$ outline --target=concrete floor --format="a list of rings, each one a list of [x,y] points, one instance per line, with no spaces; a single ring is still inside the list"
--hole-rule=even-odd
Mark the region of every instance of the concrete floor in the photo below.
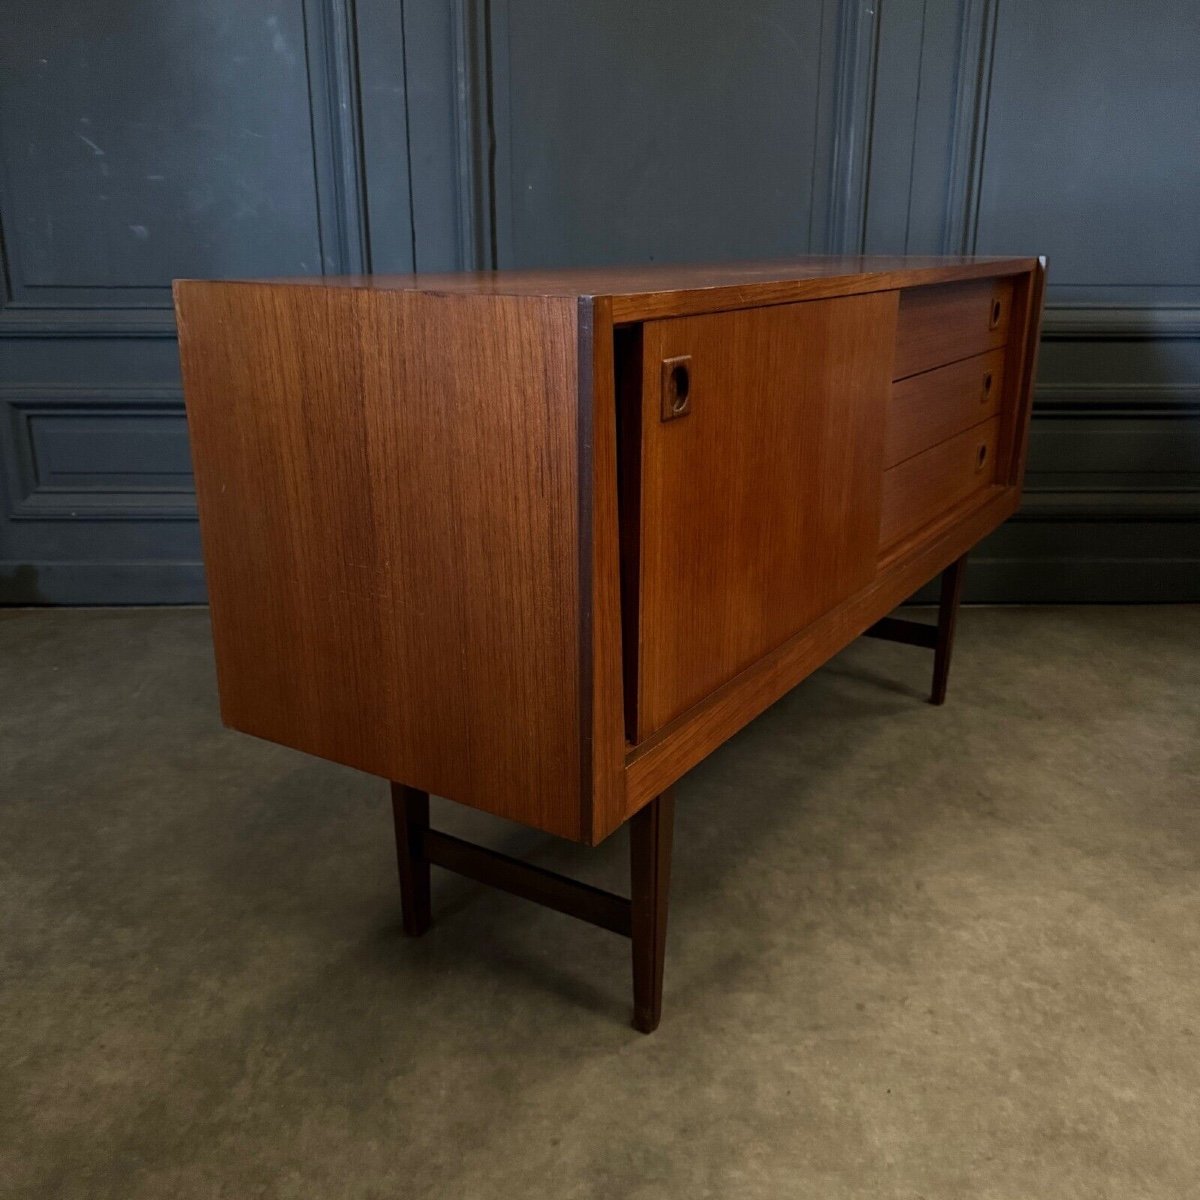
[[[922,703],[930,656],[909,648],[862,640],[786,698],[680,785],[664,1025],[649,1039],[630,1030],[626,941],[442,873],[435,876],[435,930],[421,942],[401,938],[388,804],[383,783],[219,728],[203,610],[11,611],[0,614],[0,1195],[6,1198],[533,1198],[593,1200],[687,1197],[1119,1198],[1200,1196],[1200,608],[965,610],[947,708]],[[625,837],[590,852],[443,804],[434,815],[444,826],[611,887],[625,887]]]

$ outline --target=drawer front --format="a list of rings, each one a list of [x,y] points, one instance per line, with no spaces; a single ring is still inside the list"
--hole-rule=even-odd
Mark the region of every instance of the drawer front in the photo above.
[[[638,555],[635,741],[646,737],[873,579],[877,552],[884,429],[895,334],[897,295],[894,291],[646,322],[642,333],[641,408],[639,447],[626,449],[622,470],[631,470],[640,456],[640,494],[634,503],[626,494],[622,522],[637,521],[636,551],[624,530],[625,553]]]
[[[906,289],[901,293],[894,377],[898,379],[945,365],[1004,345],[1007,341],[1013,295],[1013,281],[1005,278]]]
[[[884,466],[891,467],[996,415],[999,411],[1003,389],[1005,351],[1000,349],[894,382],[888,416]]]
[[[971,495],[994,481],[996,446],[1000,421],[994,418],[892,467],[884,472],[880,541],[880,548],[885,549],[926,525]]]

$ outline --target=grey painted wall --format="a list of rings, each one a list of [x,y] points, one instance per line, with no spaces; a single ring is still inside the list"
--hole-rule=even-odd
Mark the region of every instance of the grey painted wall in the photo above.
[[[5,285],[0,310],[0,601],[65,603],[202,600],[203,592],[168,290],[171,277],[754,257],[843,250],[1048,253],[1050,285],[1026,506],[976,557],[969,594],[988,599],[1200,599],[1200,230],[1193,197],[1200,193],[1200,5],[1180,0],[760,0],[734,5],[714,0],[270,0],[249,6],[232,0],[67,0],[43,6],[0,0],[0,224]]]
[[[356,132],[340,101],[357,87],[345,8],[322,0],[273,0],[269,3],[104,0],[36,5],[0,0],[0,229],[4,286],[0,316],[0,600],[25,603],[200,600],[204,595],[169,293],[171,277],[317,272],[362,267],[364,231]]]
[[[871,99],[861,126],[867,162],[849,239],[865,249],[896,252],[1043,253],[1049,256],[1048,306],[1035,402],[1027,492],[1021,512],[976,553],[968,579],[968,597],[1001,600],[1200,600],[1200,220],[1200,4],[1186,0],[1151,5],[1123,0],[884,0],[873,33]]]

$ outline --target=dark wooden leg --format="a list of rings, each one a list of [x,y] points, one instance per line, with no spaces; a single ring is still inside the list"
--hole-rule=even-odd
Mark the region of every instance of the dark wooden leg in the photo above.
[[[392,794],[404,932],[414,938],[428,931],[431,921],[430,890],[430,866],[425,857],[424,842],[429,829],[429,794],[423,791],[392,782]]]
[[[634,1027],[644,1033],[652,1033],[660,1024],[674,812],[674,792],[666,790],[630,820],[631,897],[616,895],[430,828],[428,793],[393,782],[392,791],[404,929],[409,936],[421,936],[430,926],[430,865],[435,865],[631,938],[634,993]]]
[[[632,959],[634,994],[634,1027],[644,1033],[651,1033],[659,1026],[661,1014],[674,812],[674,794],[668,790],[639,811],[630,822],[631,902]]]
[[[967,556],[963,555],[942,572],[939,604],[931,703],[935,705],[942,705],[945,700],[957,617],[964,584]]]

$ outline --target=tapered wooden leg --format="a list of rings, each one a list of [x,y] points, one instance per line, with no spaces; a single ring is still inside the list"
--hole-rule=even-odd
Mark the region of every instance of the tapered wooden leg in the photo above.
[[[942,572],[932,690],[930,700],[933,705],[942,705],[945,700],[957,617],[964,585],[967,556],[963,555]]]
[[[665,791],[630,820],[631,896],[627,899],[429,828],[429,794],[394,782],[392,792],[404,930],[409,936],[421,936],[430,926],[430,865],[436,865],[528,899],[631,938],[634,993],[634,1027],[649,1034],[660,1025],[674,813],[674,793]]]
[[[424,839],[429,830],[429,796],[427,792],[391,783],[404,933],[415,938],[428,931],[431,921],[430,890],[430,865],[424,855]]]
[[[674,794],[668,790],[639,811],[630,821],[631,919],[634,1004],[633,1027],[644,1033],[651,1033],[659,1026],[661,1014],[674,812]]]

